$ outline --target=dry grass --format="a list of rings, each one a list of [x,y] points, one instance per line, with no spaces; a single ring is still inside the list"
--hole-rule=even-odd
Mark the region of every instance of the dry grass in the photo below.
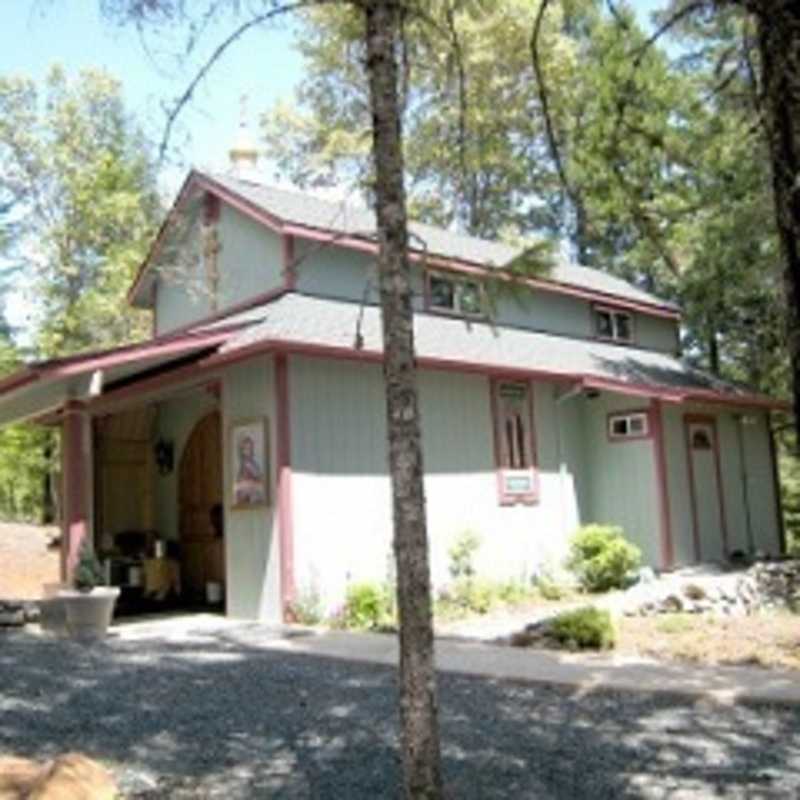
[[[624,654],[635,654],[665,660],[677,660],[707,664],[752,665],[800,669],[800,616],[786,611],[766,611],[749,617],[720,617],[705,615],[673,614],[647,618],[627,617],[620,619],[617,652]]]
[[[11,599],[36,599],[41,597],[43,583],[59,581],[59,551],[47,546],[58,533],[57,528],[29,525],[0,523],[0,598]]]

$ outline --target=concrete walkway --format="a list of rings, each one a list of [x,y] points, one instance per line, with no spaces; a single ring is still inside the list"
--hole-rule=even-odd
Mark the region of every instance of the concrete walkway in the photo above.
[[[699,666],[609,655],[562,653],[440,638],[436,642],[437,667],[440,671],[490,679],[571,686],[584,693],[599,689],[665,693],[709,698],[721,703],[752,702],[800,705],[800,674],[796,671],[733,666]],[[263,638],[261,646],[267,649],[354,662],[389,665],[398,664],[397,637],[390,635],[328,631],[287,626],[271,629],[274,635]],[[196,635],[205,636],[257,626],[213,616],[193,616],[125,624],[115,627],[115,632],[122,640],[151,639],[154,635],[164,640],[180,642]]]

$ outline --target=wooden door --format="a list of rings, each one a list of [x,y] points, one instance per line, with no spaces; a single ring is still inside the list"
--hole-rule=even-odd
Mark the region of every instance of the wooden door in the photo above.
[[[685,422],[695,547],[697,561],[722,561],[726,556],[726,524],[721,482],[721,473],[716,425],[713,417],[687,416]]]
[[[212,508],[223,503],[222,452],[221,424],[219,412],[215,411],[205,417],[195,426],[182,455],[179,471],[179,517],[183,591],[190,599],[201,600],[205,597],[205,585],[207,581],[224,582],[223,546],[212,525]]]

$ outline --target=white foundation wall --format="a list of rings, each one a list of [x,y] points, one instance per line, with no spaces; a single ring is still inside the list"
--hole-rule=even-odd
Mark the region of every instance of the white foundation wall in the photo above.
[[[300,596],[318,592],[327,611],[342,603],[348,583],[363,580],[385,581],[392,576],[391,503],[386,454],[386,429],[381,368],[375,365],[291,357],[289,371],[293,479],[294,553],[296,585]],[[498,502],[489,383],[486,376],[424,371],[419,378],[432,576],[437,588],[450,580],[448,549],[465,530],[478,534],[482,543],[475,560],[480,575],[496,579],[526,579],[544,566],[554,566],[565,554],[568,537],[578,525],[580,515],[575,471],[578,459],[569,455],[577,442],[558,442],[554,427],[554,387],[534,385],[534,401],[541,484],[540,502],[534,506],[501,507]]]

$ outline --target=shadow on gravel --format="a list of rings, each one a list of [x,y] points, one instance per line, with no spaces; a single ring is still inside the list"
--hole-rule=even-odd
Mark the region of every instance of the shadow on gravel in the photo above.
[[[253,626],[222,633],[197,633],[186,641],[114,641],[91,648],[22,634],[0,635],[0,751],[38,757],[75,748],[114,765],[132,796],[155,798],[386,798],[399,797],[400,776],[397,742],[397,686],[393,669],[263,649],[264,633]],[[460,800],[505,798],[794,797],[800,788],[800,709],[717,705],[663,696],[594,692],[580,694],[567,689],[444,675],[440,679],[442,745],[448,796]],[[147,783],[138,776],[161,776],[162,782],[150,792],[135,792]]]

